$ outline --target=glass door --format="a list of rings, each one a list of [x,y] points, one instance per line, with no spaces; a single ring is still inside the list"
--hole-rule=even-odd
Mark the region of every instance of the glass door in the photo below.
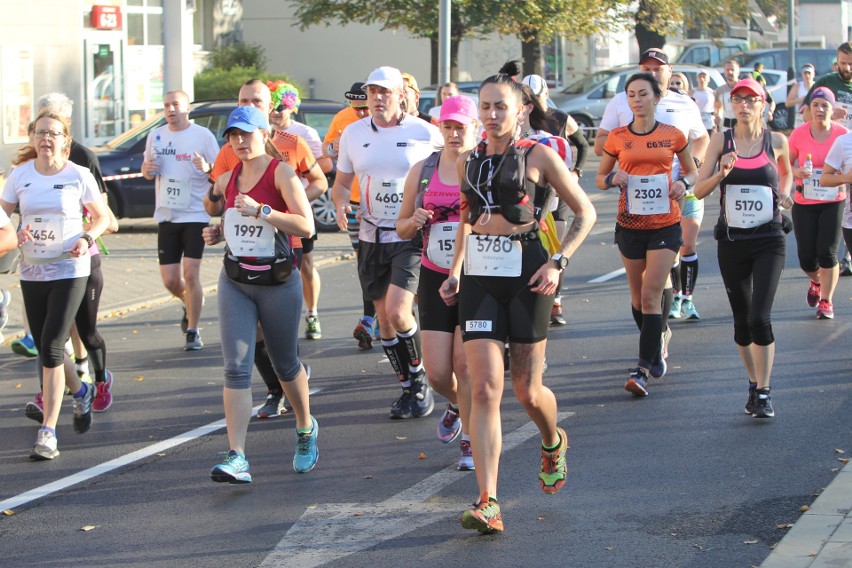
[[[85,60],[85,141],[89,146],[102,144],[124,131],[124,91],[122,40],[120,33],[97,32],[84,40]]]

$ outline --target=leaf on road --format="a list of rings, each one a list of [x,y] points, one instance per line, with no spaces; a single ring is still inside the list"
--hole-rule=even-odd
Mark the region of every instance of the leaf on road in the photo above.
[[[788,529],[793,527],[793,524],[791,523],[784,523],[776,525],[776,528],[781,529]]]
[[[18,389],[22,388],[22,384],[21,383],[17,383],[15,386],[16,389]]]
[[[208,409],[204,409],[203,412],[203,414],[211,414],[212,412],[212,411]]]
[[[136,329],[132,330],[132,334],[138,334],[138,330],[134,330]]]
[[[366,477],[365,475],[363,479],[368,480],[374,479],[372,475],[367,475]]]
[[[604,548],[609,551],[615,550],[614,549],[614,547],[610,546]]]
[[[419,459],[423,460],[427,458],[427,455],[425,453],[421,452],[420,451],[418,458],[419,456]]]
[[[834,451],[835,453],[840,454],[844,454],[845,452],[844,450],[835,448]]]
[[[748,540],[743,542],[745,544],[750,545],[757,544],[759,541],[756,539],[752,540]]]
[[[140,375],[136,377],[135,376],[135,380],[140,382],[144,380],[144,376]]]
[[[2,514],[6,516],[11,516],[15,514],[13,510],[5,510],[1,512],[3,513]]]
[[[396,436],[395,438],[398,440],[405,440],[408,438],[405,436]]]
[[[359,513],[353,513],[352,517],[363,517],[364,515],[365,514]]]
[[[545,519],[545,517],[541,515],[539,515],[538,517],[537,515],[537,520],[542,521],[546,520]]]
[[[848,464],[849,462],[849,458],[839,458],[838,461],[843,462],[841,463]]]
[[[165,457],[167,454],[163,452],[164,453],[158,453],[157,456],[161,457]]]
[[[809,506],[805,505],[802,505],[799,510],[803,512],[805,512],[809,510]]]
[[[87,525],[80,528],[80,531],[87,532],[93,530],[98,527],[95,525]]]

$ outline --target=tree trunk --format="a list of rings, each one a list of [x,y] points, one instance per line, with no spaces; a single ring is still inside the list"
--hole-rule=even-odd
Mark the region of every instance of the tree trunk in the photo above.
[[[450,81],[458,82],[459,78],[459,53],[461,38],[453,37],[451,38],[450,53]]]
[[[434,36],[429,38],[431,55],[430,76],[430,84],[438,84],[439,64],[439,42],[437,34]]]
[[[666,36],[650,30],[645,23],[640,14],[651,14],[655,8],[646,0],[640,0],[635,27],[635,33],[640,53],[652,48],[660,48],[664,47]]]
[[[542,46],[540,42],[533,33],[526,37],[530,37],[529,41],[521,40],[522,45],[523,71],[524,75],[536,74],[544,76],[544,66],[542,50]]]

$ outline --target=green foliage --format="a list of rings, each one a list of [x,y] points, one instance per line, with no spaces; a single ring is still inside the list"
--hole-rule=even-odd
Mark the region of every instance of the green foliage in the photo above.
[[[302,98],[308,98],[308,93],[299,85],[285,75],[272,73],[258,70],[255,66],[243,67],[236,66],[226,70],[216,68],[206,69],[194,77],[195,100],[231,99],[236,100],[241,86],[251,79],[260,79],[264,81],[271,81],[282,80],[295,85],[299,90]]]
[[[234,45],[225,46],[211,50],[208,59],[210,66],[214,68],[227,70],[237,67],[247,68],[252,67],[259,69],[265,68],[266,60],[263,47],[259,45],[255,45],[239,43]]]

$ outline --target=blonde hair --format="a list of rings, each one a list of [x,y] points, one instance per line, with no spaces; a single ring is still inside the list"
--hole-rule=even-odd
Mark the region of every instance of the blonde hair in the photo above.
[[[34,135],[36,123],[43,118],[47,118],[57,121],[62,124],[63,133],[66,139],[66,143],[62,148],[62,154],[65,159],[69,158],[72,140],[70,130],[70,126],[66,118],[56,113],[49,110],[44,110],[37,115],[36,119],[28,125],[28,134]],[[33,144],[28,144],[19,148],[16,155],[11,162],[14,167],[37,158],[37,150]]]

